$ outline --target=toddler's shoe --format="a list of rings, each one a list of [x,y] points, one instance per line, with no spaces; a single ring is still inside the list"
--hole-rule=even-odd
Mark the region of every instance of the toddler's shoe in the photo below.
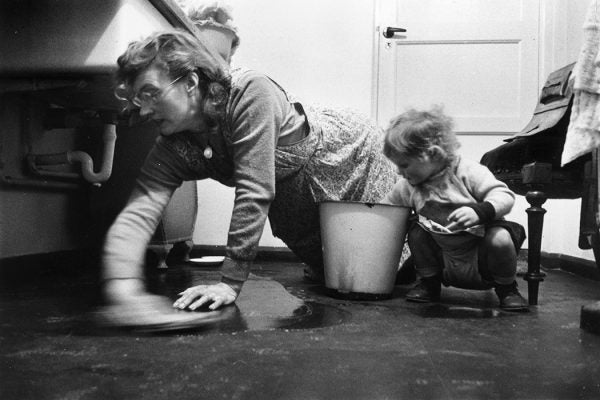
[[[441,288],[441,282],[440,278],[436,276],[437,277],[421,278],[415,287],[410,290],[406,295],[406,300],[414,302],[426,303],[440,300]]]
[[[522,297],[517,288],[517,283],[515,280],[512,284],[506,285],[501,285],[497,284],[495,287],[495,291],[499,299],[499,305],[501,309],[508,311],[524,311],[528,310],[528,302]]]

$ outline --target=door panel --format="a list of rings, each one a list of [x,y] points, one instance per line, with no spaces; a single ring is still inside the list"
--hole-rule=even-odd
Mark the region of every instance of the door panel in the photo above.
[[[457,132],[516,132],[526,125],[537,102],[538,88],[538,42],[539,0],[397,0],[379,0],[377,10],[380,32],[387,26],[403,27],[408,31],[388,40],[378,33],[377,46],[378,62],[376,115],[379,123],[385,126],[391,117],[410,107],[424,108],[436,104],[443,105],[446,112],[454,118]]]

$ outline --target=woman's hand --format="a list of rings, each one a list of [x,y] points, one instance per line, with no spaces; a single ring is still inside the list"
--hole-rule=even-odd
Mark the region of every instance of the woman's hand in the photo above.
[[[168,298],[151,294],[146,291],[143,281],[139,279],[112,279],[106,281],[103,288],[107,305],[100,308],[95,314],[98,323],[107,326],[140,327],[164,326],[171,324],[184,324],[198,319],[198,314],[183,312],[173,309]]]
[[[230,286],[222,282],[211,285],[200,285],[189,288],[178,294],[181,296],[178,300],[174,302],[173,307],[183,310],[183,309],[188,308],[194,310],[203,305],[208,303],[212,303],[207,307],[211,310],[215,310],[221,306],[233,303],[237,297],[237,292]]]
[[[468,228],[475,225],[479,223],[480,221],[479,217],[473,208],[467,206],[463,206],[453,211],[448,217],[449,224],[446,225],[446,228],[452,231],[460,230]]]

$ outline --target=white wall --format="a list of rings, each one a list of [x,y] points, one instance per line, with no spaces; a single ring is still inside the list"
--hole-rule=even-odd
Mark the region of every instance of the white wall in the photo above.
[[[234,8],[234,18],[239,28],[241,44],[233,60],[234,65],[257,69],[267,73],[289,91],[306,100],[336,106],[349,106],[367,114],[371,113],[373,61],[373,1],[355,0],[227,0]],[[589,0],[546,0],[542,2],[540,35],[541,47],[539,83],[540,90],[549,73],[576,60],[582,41],[582,27]],[[199,211],[194,240],[195,244],[225,245],[233,201],[233,191],[211,181],[199,182]],[[593,260],[592,250],[581,250],[577,247],[579,223],[580,200],[550,200],[544,205],[547,210],[544,227],[542,245],[544,252],[561,253]],[[487,133],[485,137],[461,136],[462,153],[472,159],[479,159],[484,152],[498,146],[506,136],[491,137]],[[527,226],[525,209],[530,206],[520,195],[509,218]],[[267,225],[260,244],[264,246],[283,246],[282,242],[270,235],[270,229]],[[536,104],[531,104],[532,112]]]
[[[266,73],[291,93],[308,102],[353,108],[370,115],[371,103],[373,5],[372,1],[356,0],[229,0],[225,2],[233,6],[234,19],[239,30],[241,43],[233,59],[233,64],[258,70]],[[233,202],[233,191],[214,182],[204,181],[198,183],[199,195],[199,208],[194,240],[195,244],[225,245]],[[270,226],[266,226],[260,246],[284,246],[283,242],[271,235]]]

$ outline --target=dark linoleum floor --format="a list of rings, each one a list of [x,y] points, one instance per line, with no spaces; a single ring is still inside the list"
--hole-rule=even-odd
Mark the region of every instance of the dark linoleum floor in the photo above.
[[[600,399],[600,336],[579,329],[580,306],[600,300],[600,282],[557,270],[549,270],[540,290],[539,305],[526,314],[499,311],[493,291],[483,292],[444,288],[440,304],[415,304],[403,300],[409,285],[397,285],[392,299],[376,301],[353,301],[331,297],[321,286],[304,282],[301,265],[293,262],[264,261],[257,264],[236,305],[212,314],[203,325],[181,332],[154,333],[100,328],[92,322],[98,299],[94,276],[71,268],[37,269],[3,277],[0,286],[0,399],[413,399]],[[214,268],[177,265],[164,272],[151,275],[151,290],[172,297],[188,284],[219,279]],[[520,279],[521,291],[526,294],[526,283]]]

